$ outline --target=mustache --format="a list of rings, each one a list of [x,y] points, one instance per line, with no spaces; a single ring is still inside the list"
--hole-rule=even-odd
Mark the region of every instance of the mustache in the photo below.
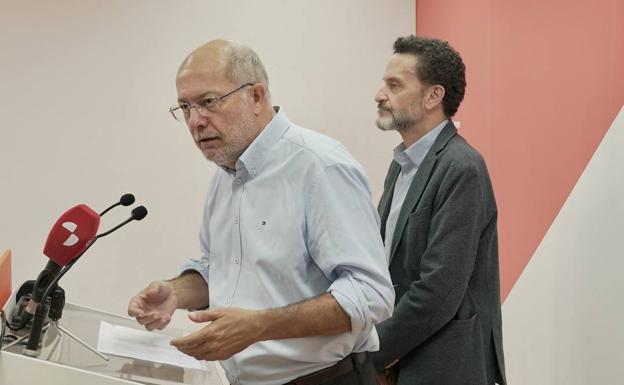
[[[393,111],[392,108],[382,103],[378,103],[377,106],[378,110],[381,110],[391,112]]]

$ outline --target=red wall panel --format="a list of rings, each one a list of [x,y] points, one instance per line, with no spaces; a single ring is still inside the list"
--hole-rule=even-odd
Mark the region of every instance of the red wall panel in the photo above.
[[[555,0],[505,1],[417,0],[416,5],[416,34],[448,40],[463,56],[467,69],[468,86],[465,99],[454,119],[461,122],[460,132],[485,156],[490,169],[499,206],[499,219],[502,297],[506,297],[550,226],[624,101],[624,7],[619,0],[579,0],[572,2]]]

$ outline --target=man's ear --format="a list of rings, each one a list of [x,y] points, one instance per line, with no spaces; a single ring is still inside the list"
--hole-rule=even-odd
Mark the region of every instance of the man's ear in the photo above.
[[[257,83],[252,86],[252,99],[254,107],[254,113],[259,114],[262,110],[262,108],[268,96],[267,87],[262,83]]]
[[[426,90],[424,104],[426,109],[431,110],[435,109],[439,105],[441,105],[445,94],[445,90],[443,86],[439,85],[432,85]]]

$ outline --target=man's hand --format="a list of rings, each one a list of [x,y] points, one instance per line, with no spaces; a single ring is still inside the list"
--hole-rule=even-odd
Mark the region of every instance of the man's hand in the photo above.
[[[148,330],[162,330],[170,322],[172,314],[176,310],[178,303],[177,299],[170,285],[163,281],[155,281],[131,299],[128,308],[128,315],[136,318],[138,322]]]
[[[173,339],[170,343],[182,352],[199,360],[225,360],[256,342],[260,341],[263,330],[262,323],[259,316],[260,312],[231,307],[218,309],[198,311],[189,313],[189,318],[196,323],[211,322],[199,330],[184,337]]]

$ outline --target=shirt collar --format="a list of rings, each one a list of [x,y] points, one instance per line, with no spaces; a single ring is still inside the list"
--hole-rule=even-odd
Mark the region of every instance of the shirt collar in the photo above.
[[[255,176],[266,157],[274,146],[288,129],[291,123],[282,108],[275,106],[274,109],[276,113],[271,120],[247,148],[239,158],[235,164],[236,170],[231,170],[225,169],[225,171],[238,177],[251,175],[251,177]]]
[[[433,145],[437,137],[449,120],[446,119],[422,137],[416,142],[406,149],[404,144],[402,143],[395,147],[393,156],[395,161],[401,166],[401,171],[406,172],[419,167],[427,153]]]

